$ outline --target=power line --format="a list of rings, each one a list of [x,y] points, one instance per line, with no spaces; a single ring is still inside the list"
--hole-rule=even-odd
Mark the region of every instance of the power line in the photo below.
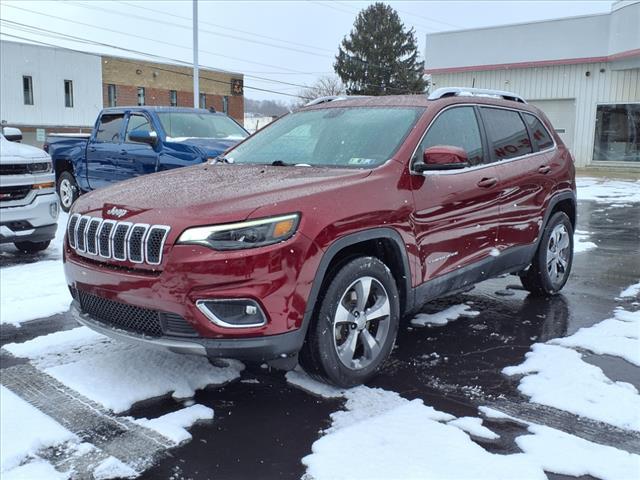
[[[97,57],[101,59],[104,55],[88,52],[61,46],[41,41],[4,32],[0,32],[0,35],[25,41],[60,49]],[[312,98],[268,89],[244,85],[243,87],[247,89],[270,93],[308,100]],[[154,69],[185,76],[192,77],[192,74],[160,67],[154,65]],[[200,75],[202,79],[231,86],[231,82],[229,82]],[[119,57],[120,60],[139,66],[147,67],[149,66],[138,62],[135,59],[131,59]],[[129,52],[148,56],[156,58],[163,58],[155,55],[128,49],[123,49]],[[119,47],[109,46],[109,48],[121,49]],[[7,22],[3,19],[0,19],[0,22]],[[202,66],[206,69],[211,67]],[[104,44],[102,46],[108,46]]]

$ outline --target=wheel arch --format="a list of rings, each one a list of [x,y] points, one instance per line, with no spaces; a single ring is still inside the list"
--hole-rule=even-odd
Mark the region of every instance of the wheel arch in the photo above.
[[[384,262],[390,270],[398,287],[401,315],[411,310],[414,302],[414,293],[411,281],[411,272],[409,260],[402,237],[396,230],[384,227],[365,230],[344,236],[334,241],[324,253],[317,270],[308,299],[303,321],[302,329],[306,332],[314,313],[318,307],[322,292],[326,290],[326,286],[332,277],[334,272],[351,259],[360,256],[373,256]]]
[[[73,161],[69,158],[64,157],[55,160],[54,165],[56,181],[57,182],[61,174],[66,171],[71,173],[75,178],[75,171]]]

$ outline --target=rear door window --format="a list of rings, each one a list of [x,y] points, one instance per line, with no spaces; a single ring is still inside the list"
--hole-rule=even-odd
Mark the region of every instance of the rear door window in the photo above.
[[[418,150],[417,155],[421,158],[425,149],[434,146],[454,146],[464,149],[467,154],[469,165],[474,166],[483,163],[484,158],[482,141],[476,115],[473,107],[468,106],[447,109],[439,115],[431,124]]]
[[[550,148],[554,145],[554,141],[546,128],[538,118],[531,114],[523,113],[523,116],[529,128],[530,133],[533,146],[535,151],[541,151]]]
[[[533,151],[526,127],[517,111],[494,108],[482,107],[481,111],[487,134],[490,148],[494,161],[506,160],[532,153]]]
[[[120,135],[124,121],[124,114],[104,114],[100,119],[95,138],[96,142],[107,143],[120,143]]]

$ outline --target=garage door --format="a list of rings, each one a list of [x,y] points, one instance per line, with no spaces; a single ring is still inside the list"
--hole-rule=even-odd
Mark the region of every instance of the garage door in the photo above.
[[[575,99],[564,99],[560,100],[528,100],[528,102],[541,109],[547,116],[558,134],[568,148],[573,152],[574,132],[576,119],[575,112]]]

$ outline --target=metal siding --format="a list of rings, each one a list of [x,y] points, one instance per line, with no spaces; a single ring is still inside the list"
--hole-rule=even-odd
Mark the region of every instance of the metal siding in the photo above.
[[[592,159],[595,129],[596,109],[598,103],[624,103],[640,101],[640,68],[625,70],[612,70],[612,65],[608,63],[593,63],[492,71],[481,71],[457,73],[433,74],[432,79],[436,87],[455,86],[470,87],[475,76],[477,87],[483,88],[506,89],[516,92],[528,99],[534,100],[575,99],[576,121],[574,132],[574,146],[572,152],[578,166],[588,165]],[[586,70],[592,72],[588,78],[585,74]],[[600,73],[601,68],[605,69],[605,73]]]

